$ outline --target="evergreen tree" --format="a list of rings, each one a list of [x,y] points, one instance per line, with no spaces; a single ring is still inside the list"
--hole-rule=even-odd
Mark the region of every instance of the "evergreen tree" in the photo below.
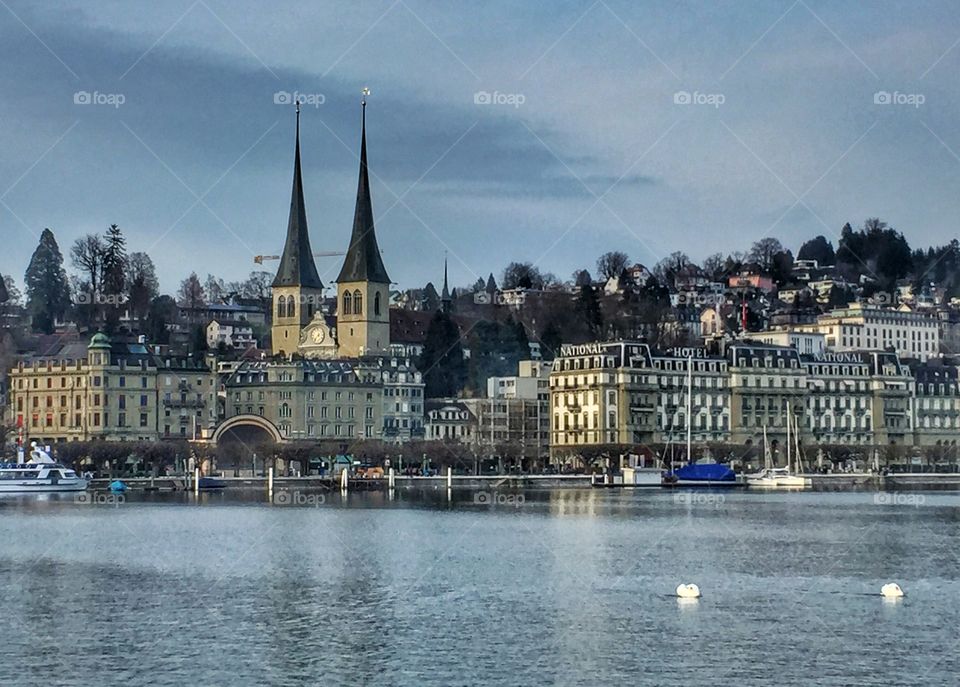
[[[124,293],[127,266],[126,241],[118,225],[113,224],[108,229],[105,235],[105,248],[103,258],[103,283],[102,290],[105,295],[119,297]]]
[[[530,355],[529,339],[524,324],[518,320],[513,323],[513,328],[517,344],[517,348],[518,360],[528,359]]]
[[[836,257],[833,245],[823,235],[818,235],[813,239],[806,241],[801,247],[797,256],[797,260],[817,260],[820,267],[835,265]]]
[[[105,317],[105,329],[109,334],[116,330],[125,298],[125,285],[127,265],[127,258],[124,237],[117,224],[113,224],[108,229],[105,235],[105,248],[103,256],[102,295],[102,304]]]
[[[63,257],[52,231],[48,228],[42,232],[38,246],[32,256],[25,274],[25,284],[27,296],[27,309],[32,318],[33,330],[48,333],[53,333],[55,321],[66,313],[70,302],[70,292],[68,279],[63,264]]]
[[[552,360],[559,354],[560,346],[563,344],[562,335],[554,320],[551,320],[547,325],[540,338],[541,348],[541,354],[544,360]]]
[[[176,322],[177,314],[177,305],[173,298],[165,294],[152,299],[149,306],[144,326],[144,332],[152,343],[169,344],[169,334],[167,326]]]
[[[439,309],[434,314],[429,325],[423,351],[417,363],[423,375],[426,396],[431,398],[456,396],[463,389],[467,376],[467,368],[463,353],[459,330],[448,314]]]
[[[135,252],[128,255],[126,281],[128,302],[131,314],[138,321],[141,329],[150,309],[151,301],[158,295],[159,287],[154,265],[148,254],[140,252]]]
[[[599,302],[595,288],[590,285],[586,285],[581,287],[579,295],[576,303],[576,310],[579,318],[585,326],[590,337],[594,340],[600,340],[603,330],[603,318]]]

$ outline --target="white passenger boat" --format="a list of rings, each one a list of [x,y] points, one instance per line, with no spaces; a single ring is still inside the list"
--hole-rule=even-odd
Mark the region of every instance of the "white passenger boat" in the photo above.
[[[87,487],[87,481],[77,475],[75,471],[57,463],[43,450],[33,444],[29,460],[24,463],[0,463],[0,493],[26,493],[71,492],[84,491]]]

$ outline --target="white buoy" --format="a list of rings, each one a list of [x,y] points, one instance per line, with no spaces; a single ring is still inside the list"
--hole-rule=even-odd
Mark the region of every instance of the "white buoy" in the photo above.
[[[693,599],[700,598],[701,594],[699,587],[695,584],[690,583],[688,584],[680,584],[676,589],[676,593],[677,597],[687,599]]]
[[[891,582],[882,586],[881,591],[881,596],[888,598],[899,598],[905,595],[901,587],[896,583]]]

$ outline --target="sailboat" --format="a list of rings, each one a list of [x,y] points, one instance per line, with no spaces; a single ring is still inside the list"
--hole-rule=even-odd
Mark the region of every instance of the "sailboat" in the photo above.
[[[770,454],[765,427],[764,434],[765,468],[757,473],[747,476],[746,480],[748,487],[782,489],[804,489],[810,487],[812,483],[810,479],[801,474],[802,466],[799,451],[799,428],[798,423],[794,428],[793,436],[795,443],[795,467],[791,461],[791,427],[794,423],[790,405],[788,403],[787,412],[787,467],[773,467]]]
[[[686,424],[686,456],[688,464],[677,469],[672,469],[672,445],[671,449],[671,470],[663,472],[662,485],[666,487],[686,486],[707,487],[721,487],[740,486],[735,471],[728,466],[711,461],[698,462],[693,459],[692,448],[692,426],[693,422],[692,393],[692,373],[693,361],[692,357],[688,357],[687,362]]]

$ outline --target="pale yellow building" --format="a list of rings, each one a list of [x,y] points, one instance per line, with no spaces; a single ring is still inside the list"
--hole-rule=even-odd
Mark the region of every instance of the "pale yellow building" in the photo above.
[[[14,421],[23,431],[25,442],[33,440],[46,444],[68,441],[108,440],[113,441],[152,441],[169,438],[200,438],[208,435],[217,421],[217,381],[215,372],[202,360],[166,358],[158,355],[142,342],[112,341],[104,334],[97,334],[86,344],[67,344],[54,354],[23,360],[10,371],[10,405]]]

